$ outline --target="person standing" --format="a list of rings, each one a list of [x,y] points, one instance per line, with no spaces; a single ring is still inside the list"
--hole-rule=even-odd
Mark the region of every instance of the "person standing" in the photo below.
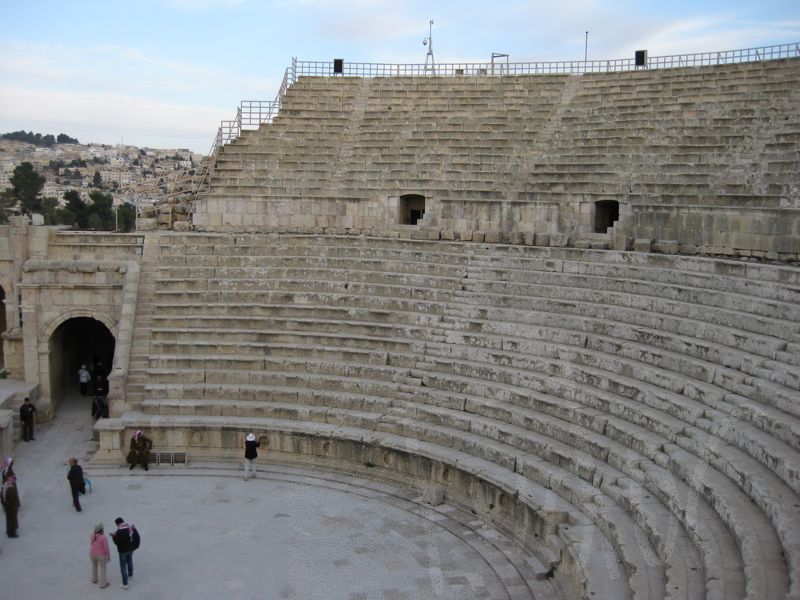
[[[105,377],[98,373],[95,377],[94,386],[94,392],[95,396],[107,396],[108,392],[108,383]]]
[[[139,535],[135,527],[131,524],[125,523],[123,517],[118,517],[115,521],[117,528],[114,534],[110,534],[112,539],[118,550],[120,566],[122,578],[122,589],[128,589],[128,580],[133,577],[133,562],[132,558],[134,550],[139,546]]]
[[[91,375],[87,368],[85,364],[82,364],[78,372],[81,393],[85,398],[88,394],[88,385],[91,379]]]
[[[110,553],[108,544],[104,534],[104,527],[102,523],[98,523],[94,528],[94,532],[90,539],[90,558],[92,565],[92,574],[91,579],[92,583],[99,583],[101,589],[109,586],[107,579],[107,564],[110,560]]]
[[[17,514],[21,504],[19,498],[16,482],[16,477],[13,468],[13,458],[7,457],[4,462],[2,472],[2,487],[0,490],[0,502],[3,506],[6,518],[6,530],[9,538],[14,538],[19,537],[18,532],[18,519]]]
[[[73,504],[77,512],[82,512],[79,497],[81,494],[85,494],[85,482],[82,468],[78,463],[77,459],[73,457],[68,460],[70,466],[67,477],[70,485],[73,502]]]
[[[31,441],[35,440],[34,435],[34,426],[36,407],[31,402],[29,397],[26,397],[19,410],[22,427],[22,433],[23,441]]]
[[[257,449],[260,445],[256,437],[253,433],[249,433],[246,437],[245,444],[245,465],[244,480],[247,480],[251,471],[252,471],[252,477],[256,478],[256,471],[255,460],[258,455]]]

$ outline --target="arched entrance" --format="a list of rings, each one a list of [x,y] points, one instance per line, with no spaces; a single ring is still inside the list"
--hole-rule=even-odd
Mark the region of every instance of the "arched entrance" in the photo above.
[[[91,317],[74,317],[60,324],[50,337],[49,352],[50,390],[53,402],[57,403],[71,397],[78,397],[80,393],[78,374],[80,367],[85,364],[94,378],[99,374],[105,378],[110,374],[115,348],[115,338],[104,323]]]

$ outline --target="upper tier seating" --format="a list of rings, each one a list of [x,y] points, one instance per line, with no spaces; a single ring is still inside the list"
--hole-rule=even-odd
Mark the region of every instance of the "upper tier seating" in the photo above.
[[[628,236],[675,240],[675,228],[666,216],[654,222],[638,212],[660,208],[687,220],[686,212],[714,208],[780,210],[798,209],[796,164],[800,151],[800,60],[790,59],[708,67],[569,76],[325,78],[302,77],[288,89],[277,118],[226,146],[218,157],[209,189],[197,200],[193,222],[202,229],[229,226],[249,230],[341,227],[381,229],[398,223],[374,205],[389,196],[418,192],[430,199],[421,225],[444,231],[538,231],[590,235],[592,223],[582,222],[579,204],[611,199],[629,207],[621,212]],[[733,230],[719,241],[706,232],[703,247],[737,245],[732,233],[790,235],[792,231]],[[794,252],[789,238],[780,252]],[[761,249],[757,241],[740,242]],[[641,236],[630,228],[646,230]]]

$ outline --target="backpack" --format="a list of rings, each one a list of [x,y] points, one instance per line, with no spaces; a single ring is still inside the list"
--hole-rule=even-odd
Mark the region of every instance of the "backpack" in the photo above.
[[[131,524],[131,540],[134,550],[139,548],[141,543],[141,537],[137,529]]]

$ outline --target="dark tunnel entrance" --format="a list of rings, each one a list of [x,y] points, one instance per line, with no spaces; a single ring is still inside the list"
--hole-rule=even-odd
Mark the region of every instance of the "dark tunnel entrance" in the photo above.
[[[51,392],[54,403],[58,403],[67,398],[80,396],[79,371],[82,365],[86,365],[94,382],[99,374],[105,381],[112,367],[115,348],[115,339],[109,330],[102,322],[90,317],[76,317],[63,322],[50,337],[50,364]],[[93,387],[89,385],[90,395]]]

